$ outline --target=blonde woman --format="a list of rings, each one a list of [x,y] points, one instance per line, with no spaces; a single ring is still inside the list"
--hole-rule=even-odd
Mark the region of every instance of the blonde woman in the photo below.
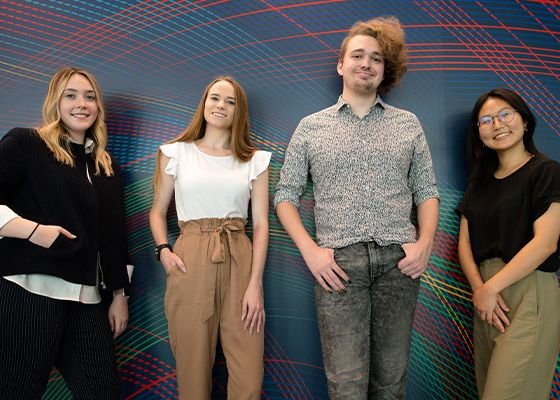
[[[151,228],[156,245],[156,254],[168,276],[165,303],[171,345],[176,361],[178,387],[180,399],[210,400],[212,371],[218,335],[225,354],[229,377],[228,384],[228,398],[232,400],[249,399],[260,399],[263,373],[263,333],[265,320],[262,281],[268,243],[268,165],[272,154],[254,149],[249,137],[249,119],[247,98],[239,83],[230,77],[218,77],[207,86],[193,118],[185,132],[173,141],[160,147],[155,177],[155,195],[150,217]],[[173,247],[168,244],[167,225],[167,213],[173,193],[181,232]],[[246,237],[244,228],[247,221],[249,200],[251,204],[253,243]]]
[[[14,128],[0,140],[0,302],[0,349],[0,397],[8,399],[39,399],[44,391],[53,365],[61,372],[75,399],[118,399],[119,385],[113,348],[113,338],[121,334],[127,325],[128,307],[125,292],[129,284],[126,269],[127,259],[121,177],[118,166],[106,151],[107,137],[102,100],[98,84],[90,73],[77,68],[62,68],[51,79],[43,107],[43,123],[38,129]],[[103,285],[115,291],[108,315],[102,305],[98,285]]]

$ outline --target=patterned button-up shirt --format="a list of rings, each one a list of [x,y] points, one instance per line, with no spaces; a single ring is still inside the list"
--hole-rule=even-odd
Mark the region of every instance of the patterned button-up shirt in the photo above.
[[[281,202],[289,202],[299,208],[299,199],[305,190],[308,174],[311,175],[314,190],[316,234],[318,244],[323,247],[338,248],[355,243],[373,241],[382,246],[395,243],[407,243],[416,241],[416,230],[411,221],[412,206],[431,198],[439,198],[429,148],[422,128],[416,116],[412,113],[386,104],[379,97],[366,116],[361,119],[352,113],[350,106],[340,97],[335,105],[303,118],[296,129],[287,148],[275,196],[275,206]]]

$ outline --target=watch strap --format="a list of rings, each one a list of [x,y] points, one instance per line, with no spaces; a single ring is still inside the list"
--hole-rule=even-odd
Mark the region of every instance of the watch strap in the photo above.
[[[155,249],[155,255],[157,260],[160,261],[161,250],[167,248],[171,251],[173,251],[172,247],[170,244],[166,243],[158,245],[157,245]]]

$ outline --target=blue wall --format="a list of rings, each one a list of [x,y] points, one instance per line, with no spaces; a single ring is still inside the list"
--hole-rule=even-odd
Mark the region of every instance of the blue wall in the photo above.
[[[151,182],[157,145],[178,135],[190,119],[204,86],[216,75],[225,74],[236,76],[248,92],[255,140],[262,149],[272,151],[271,190],[276,184],[286,145],[301,117],[335,103],[342,85],[335,69],[337,50],[346,30],[357,20],[380,15],[397,15],[406,28],[410,69],[403,82],[386,100],[416,113],[422,121],[432,152],[442,198],[441,219],[429,271],[424,275],[415,324],[408,390],[410,399],[475,399],[471,330],[472,309],[469,288],[459,269],[456,251],[458,220],[454,210],[465,186],[465,127],[469,110],[480,93],[496,86],[512,87],[524,96],[538,116],[537,145],[552,158],[560,159],[560,78],[560,3],[556,1],[442,1],[304,0],[90,1],[1,1],[0,6],[0,136],[14,126],[35,126],[40,120],[40,108],[50,76],[62,65],[77,65],[92,71],[100,81],[107,106],[111,150],[126,170],[127,225],[132,259],[136,266],[130,326],[116,344],[126,399],[170,399],[176,397],[174,362],[169,349],[163,302],[165,279],[161,266],[154,261],[147,216],[152,200]],[[313,279],[271,209],[271,242],[265,276],[267,323],[263,399],[327,399],[314,307]],[[225,371],[223,359],[219,359],[215,368],[214,399],[225,399]],[[70,398],[59,374],[53,374],[45,399]],[[306,225],[313,229],[311,196],[307,191],[302,210]],[[559,368],[550,398],[560,399]],[[170,221],[171,233],[177,234],[176,224]]]

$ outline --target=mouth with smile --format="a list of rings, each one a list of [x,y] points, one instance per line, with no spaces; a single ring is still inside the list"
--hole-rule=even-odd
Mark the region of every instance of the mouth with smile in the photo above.
[[[227,118],[227,115],[223,113],[219,112],[213,112],[212,115],[217,117],[220,118]]]
[[[506,137],[510,135],[511,133],[508,131],[504,132],[502,132],[493,137],[494,140],[501,140]]]
[[[90,115],[86,113],[71,113],[70,115],[75,118],[80,119],[85,119],[89,117]]]
[[[361,71],[356,71],[356,75],[360,77],[368,78],[370,77],[374,77],[374,74],[368,71],[360,70]]]

